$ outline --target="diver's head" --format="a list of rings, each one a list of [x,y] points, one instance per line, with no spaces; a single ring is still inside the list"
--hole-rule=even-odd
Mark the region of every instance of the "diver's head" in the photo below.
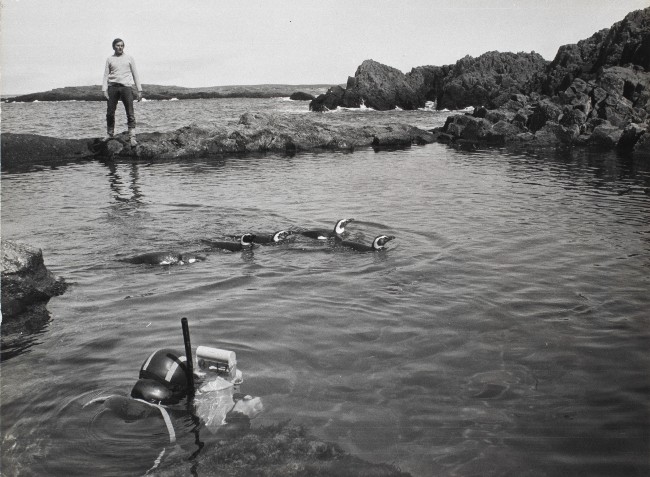
[[[188,369],[185,363],[186,357],[170,349],[161,349],[153,353],[146,359],[141,368],[138,380],[131,391],[131,397],[149,402],[163,404],[176,404],[189,393]]]

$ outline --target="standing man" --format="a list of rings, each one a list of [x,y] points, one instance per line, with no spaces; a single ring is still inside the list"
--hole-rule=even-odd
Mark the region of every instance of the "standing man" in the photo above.
[[[114,136],[115,114],[118,101],[121,100],[125,108],[127,120],[129,138],[131,146],[136,146],[135,128],[136,126],[133,103],[133,84],[137,87],[136,94],[137,100],[141,101],[142,90],[134,60],[131,56],[124,54],[124,41],[118,38],[111,43],[115,54],[107,58],[103,79],[102,89],[108,101],[107,108],[107,140]]]

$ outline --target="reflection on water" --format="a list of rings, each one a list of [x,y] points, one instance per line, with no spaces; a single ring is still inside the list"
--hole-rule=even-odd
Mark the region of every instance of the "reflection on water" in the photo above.
[[[128,178],[125,182],[118,171],[117,166],[112,160],[107,160],[102,163],[108,168],[109,172],[108,177],[111,190],[114,192],[114,201],[125,203],[135,206],[141,204],[142,194],[139,185],[139,171],[140,165],[137,163],[132,163],[128,171]]]
[[[79,467],[96,473],[145,472],[162,452],[154,430],[145,442],[111,440],[121,457],[98,449],[98,434],[110,439],[110,424],[82,413],[82,405],[100,394],[129,392],[143,358],[161,347],[183,348],[178,318],[188,316],[194,344],[234,349],[247,379],[246,392],[264,399],[265,410],[252,424],[265,425],[288,419],[305,425],[320,438],[337,442],[348,451],[373,462],[392,462],[414,475],[516,475],[645,475],[648,470],[648,377],[650,250],[649,163],[608,154],[523,155],[498,151],[466,152],[431,145],[404,150],[306,154],[151,163],[94,163],[2,176],[2,235],[42,247],[47,267],[75,285],[47,305],[53,317],[26,352],[2,363],[2,472],[24,474],[74,474]],[[203,239],[219,240],[253,230],[261,232],[329,227],[341,217],[356,217],[347,228],[348,238],[366,243],[381,233],[397,236],[384,253],[358,254],[302,237],[278,246],[259,246],[247,253],[210,251],[203,262],[172,267],[127,264],[120,258],[156,250],[200,250]],[[188,457],[197,451],[189,423],[180,452]]]
[[[0,361],[3,362],[27,352],[31,347],[39,344],[39,336],[47,331],[47,325],[52,317],[44,305],[37,305],[29,308],[19,316],[2,322],[2,334],[0,343]]]

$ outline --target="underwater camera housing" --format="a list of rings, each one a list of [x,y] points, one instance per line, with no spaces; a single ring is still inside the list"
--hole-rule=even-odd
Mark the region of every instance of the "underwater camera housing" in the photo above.
[[[240,384],[242,381],[242,374],[237,368],[236,352],[204,346],[198,346],[196,350],[196,356],[197,366],[200,371],[204,373],[214,373],[223,378],[235,384]]]

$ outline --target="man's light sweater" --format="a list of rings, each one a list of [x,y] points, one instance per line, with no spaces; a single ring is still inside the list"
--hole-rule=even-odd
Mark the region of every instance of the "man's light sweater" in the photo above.
[[[109,83],[119,83],[126,86],[131,86],[135,83],[137,90],[141,92],[142,90],[134,60],[131,56],[124,54],[118,56],[114,55],[107,58],[104,74],[102,90],[107,91]]]

